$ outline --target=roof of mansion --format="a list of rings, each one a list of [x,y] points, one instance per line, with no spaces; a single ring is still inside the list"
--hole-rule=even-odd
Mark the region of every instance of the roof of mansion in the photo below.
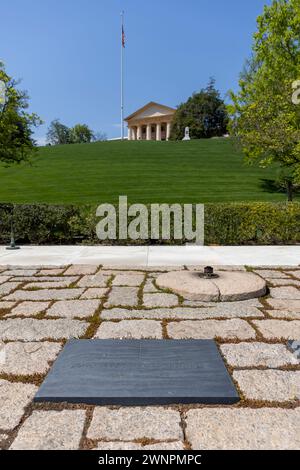
[[[144,106],[140,108],[136,111],[127,117],[126,116],[125,121],[128,121],[132,119],[138,119],[154,117],[158,117],[168,115],[172,115],[177,111],[173,108],[151,101]]]

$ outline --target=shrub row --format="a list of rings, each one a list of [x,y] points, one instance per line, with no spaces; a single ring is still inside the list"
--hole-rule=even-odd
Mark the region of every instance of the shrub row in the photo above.
[[[205,204],[205,244],[234,245],[240,245],[255,244],[259,245],[270,244],[293,244],[300,243],[300,203],[221,203],[223,204]],[[0,244],[8,244],[10,237],[12,214],[14,223],[15,237],[19,244],[136,244],[154,244],[153,240],[139,240],[135,242],[131,240],[99,241],[96,234],[96,225],[99,220],[96,216],[96,206],[68,206],[43,204],[25,205],[0,204]],[[154,243],[163,244],[184,244],[185,240],[180,241],[172,239],[170,240],[158,240]]]

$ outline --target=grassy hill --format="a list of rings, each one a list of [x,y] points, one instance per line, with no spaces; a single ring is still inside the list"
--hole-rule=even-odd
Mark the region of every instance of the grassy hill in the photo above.
[[[0,167],[0,202],[30,203],[35,202],[60,203],[90,203],[117,202],[119,195],[127,195],[130,202],[141,202],[145,203],[158,202],[199,202],[258,201],[281,201],[286,199],[284,194],[268,192],[262,185],[262,179],[271,179],[275,177],[275,170],[265,169],[245,165],[241,154],[237,153],[229,139],[213,139],[185,142],[126,142],[114,141],[91,144],[69,145],[40,148],[38,154],[34,159],[31,166],[27,164],[8,168]]]

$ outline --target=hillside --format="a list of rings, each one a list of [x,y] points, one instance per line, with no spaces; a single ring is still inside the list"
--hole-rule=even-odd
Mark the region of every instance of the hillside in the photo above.
[[[286,195],[266,191],[262,185],[262,179],[272,179],[275,175],[275,171],[245,165],[242,157],[235,149],[229,139],[214,139],[185,142],[125,142],[115,141],[40,148],[31,165],[27,164],[9,168],[0,167],[0,202],[30,203],[35,202],[60,203],[91,203],[116,202],[119,195],[127,195],[130,202],[187,202],[270,201],[283,201]]]

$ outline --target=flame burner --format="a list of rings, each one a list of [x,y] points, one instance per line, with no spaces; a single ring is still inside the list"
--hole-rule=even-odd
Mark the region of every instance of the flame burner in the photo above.
[[[219,275],[214,273],[214,271],[213,267],[209,266],[207,266],[206,268],[205,266],[203,273],[199,273],[199,277],[205,279],[211,279],[218,278],[219,276]]]

